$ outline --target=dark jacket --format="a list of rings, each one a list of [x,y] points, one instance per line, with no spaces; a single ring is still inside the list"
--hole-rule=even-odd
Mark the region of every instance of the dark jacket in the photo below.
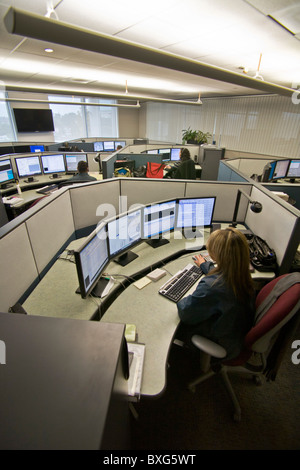
[[[78,173],[72,177],[67,181],[70,182],[75,182],[75,181],[79,183],[81,182],[96,181],[98,180],[95,177],[91,176],[87,173]]]
[[[204,276],[193,293],[179,301],[177,305],[180,319],[182,323],[181,333],[184,332],[183,339],[189,340],[193,334],[199,334],[219,344],[225,348],[227,352],[227,358],[231,358],[236,357],[239,353],[243,344],[244,337],[253,325],[254,313],[255,309],[254,302],[254,297],[243,302],[237,300],[233,292],[225,284],[219,274]],[[205,262],[200,265],[204,273],[208,273],[213,266],[213,263]]]
[[[165,178],[184,179],[196,179],[196,173],[195,164],[193,160],[189,159],[189,160],[182,161],[178,166],[173,167],[169,170],[165,176]]]

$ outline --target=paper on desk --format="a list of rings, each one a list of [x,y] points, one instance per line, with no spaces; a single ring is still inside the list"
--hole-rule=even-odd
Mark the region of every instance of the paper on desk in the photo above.
[[[101,298],[105,297],[109,292],[113,286],[114,285],[114,281],[115,281],[113,277],[111,276],[108,283],[103,291],[101,295]]]
[[[24,200],[23,198],[15,197],[10,198],[6,197],[3,197],[2,200],[4,204],[14,205],[19,203],[23,201]]]
[[[128,343],[128,352],[133,354],[133,358],[131,363],[130,368],[128,383],[128,396],[139,397],[141,388],[143,369],[145,350],[145,344],[139,343]]]

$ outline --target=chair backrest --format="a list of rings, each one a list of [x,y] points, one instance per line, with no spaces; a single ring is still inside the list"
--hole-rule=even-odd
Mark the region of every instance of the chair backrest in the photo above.
[[[244,347],[237,358],[225,362],[226,364],[236,366],[245,363],[249,358],[253,352],[265,353],[268,349],[272,340],[276,334],[300,309],[300,273],[298,273],[298,281],[292,285],[289,285],[290,274],[285,274],[274,279],[264,286],[258,294],[256,300],[256,310],[263,303],[272,292],[280,279],[286,278],[287,288],[258,319],[256,323],[246,335],[244,343]]]
[[[265,312],[263,316],[258,319],[256,323],[246,336],[245,341],[245,346],[253,351],[262,353],[266,352],[273,337],[298,311],[300,307],[300,273],[295,273],[295,275],[287,274],[278,277],[267,284],[259,293],[256,300],[256,308],[257,310],[265,299],[274,292],[274,288],[281,279],[285,278],[286,288],[274,301]],[[293,282],[296,274],[297,279],[296,283]]]
[[[195,164],[193,160],[189,159],[190,160],[183,161],[180,166],[180,170],[181,178],[186,179],[196,179],[196,173]],[[176,179],[176,174],[175,177]]]

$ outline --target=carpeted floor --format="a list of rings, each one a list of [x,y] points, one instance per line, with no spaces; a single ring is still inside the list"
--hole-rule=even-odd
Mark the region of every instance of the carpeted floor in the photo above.
[[[215,376],[198,386],[195,393],[188,391],[185,385],[198,375],[197,362],[191,353],[177,346],[172,346],[169,359],[170,366],[167,375],[167,386],[163,395],[157,399],[143,399],[134,407],[139,415],[138,420],[131,419],[131,441],[133,450],[300,450],[300,365],[294,365],[291,360],[292,349],[286,352],[275,382],[264,382],[262,386],[257,386],[251,379],[231,374],[230,378],[242,409],[242,420],[238,423],[233,420],[233,407],[220,377]],[[298,330],[294,339],[300,339],[300,328]]]

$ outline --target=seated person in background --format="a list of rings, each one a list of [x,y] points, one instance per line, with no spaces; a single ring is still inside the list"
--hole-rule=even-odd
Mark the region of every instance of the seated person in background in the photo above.
[[[118,145],[116,151],[117,149],[117,151],[122,149],[123,148],[122,145]]]
[[[193,160],[191,159],[189,150],[186,148],[180,149],[180,164],[175,166],[171,166],[169,165],[164,168],[168,170],[164,177],[164,178],[185,179],[196,179],[196,173],[195,164]]]
[[[83,161],[79,161],[77,167],[78,173],[69,179],[68,182],[81,182],[96,181],[98,180],[94,177],[89,175],[88,172],[88,166],[87,162]]]
[[[255,308],[255,293],[249,268],[250,259],[248,243],[244,235],[239,231],[233,228],[227,228],[223,230],[217,230],[211,234],[206,246],[210,256],[215,262],[216,268],[212,262],[206,262],[202,255],[197,255],[195,262],[197,266],[200,266],[205,275],[200,281],[192,294],[180,300],[177,305],[179,317],[181,321],[176,336],[188,345],[192,336],[198,334],[203,336],[223,346],[227,352],[226,358],[233,358],[238,355],[243,344],[244,337],[253,325]]]

